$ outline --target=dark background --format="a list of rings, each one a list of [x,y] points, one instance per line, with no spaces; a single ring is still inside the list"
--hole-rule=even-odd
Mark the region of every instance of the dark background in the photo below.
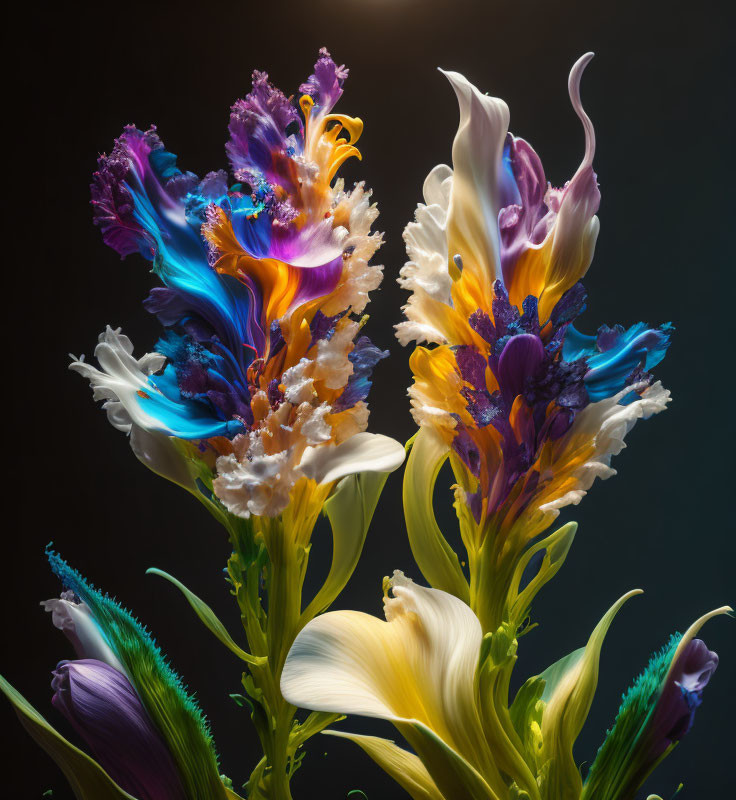
[[[5,84],[21,98],[12,118],[14,140],[5,157],[11,174],[7,187],[6,238],[17,251],[4,268],[13,285],[6,304],[19,318],[6,342],[5,375],[18,407],[10,419],[12,478],[4,483],[8,505],[21,511],[17,525],[6,531],[2,673],[62,730],[68,727],[50,706],[49,671],[72,651],[37,603],[59,592],[42,554],[49,540],[90,579],[123,601],[150,626],[212,721],[225,773],[242,783],[258,758],[251,720],[226,697],[239,689],[239,663],[202,628],[173,586],[143,573],[149,565],[167,569],[208,601],[236,635],[239,623],[220,573],[228,553],[224,534],[197,503],[141,466],[92,400],[87,384],[67,370],[67,351],[92,353],[97,334],[108,322],[130,334],[139,354],[153,346],[158,328],[139,305],[153,281],[142,259],[120,262],[91,225],[87,186],[98,153],[109,148],[125,123],[154,124],[182,167],[200,173],[223,166],[229,105],[248,90],[251,69],[263,69],[289,94],[309,75],[319,47],[325,44],[351,71],[338,111],[363,117],[362,161],[342,170],[348,180],[367,179],[380,206],[385,282],[370,304],[369,334],[393,355],[376,370],[370,429],[405,440],[414,430],[406,397],[408,355],[391,336],[405,296],[394,280],[405,258],[401,236],[430,167],[448,159],[457,121],[456,99],[435,67],[455,69],[511,106],[511,129],[534,144],[554,185],[571,178],[583,152],[583,135],[565,92],[569,67],[587,49],[597,52],[583,79],[583,101],[597,128],[602,231],[594,264],[585,282],[591,297],[581,326],[591,332],[601,323],[672,320],[678,329],[669,356],[657,372],[674,395],[670,411],[636,428],[615,464],[621,475],[598,485],[572,514],[581,526],[567,564],[533,609],[540,627],[522,641],[518,677],[533,674],[584,642],[604,610],[624,591],[640,585],[647,593],[622,609],[604,646],[599,692],[575,754],[590,763],[627,685],[674,629],[684,630],[700,613],[734,600],[732,350],[731,336],[733,131],[732,80],[725,2],[549,2],[378,0],[246,3],[210,1],[206,3],[97,4],[90,12],[25,3],[25,23],[10,30]],[[669,798],[682,780],[685,799],[721,795],[733,773],[734,622],[721,618],[708,624],[703,637],[722,659],[690,735],[643,789]],[[397,567],[418,579],[403,531],[399,473],[389,479],[362,561],[337,605],[381,614],[381,577]],[[295,798],[343,798],[358,787],[372,800],[403,795],[352,743],[316,737],[293,784]],[[4,797],[37,798],[50,787],[58,799],[72,797],[58,769],[28,738],[3,706]],[[389,723],[352,718],[340,727],[394,737]],[[328,534],[315,535],[315,559],[329,557]],[[451,526],[448,492],[444,516]]]

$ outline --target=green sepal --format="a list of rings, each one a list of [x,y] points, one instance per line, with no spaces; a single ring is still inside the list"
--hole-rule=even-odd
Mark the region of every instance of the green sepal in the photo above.
[[[0,675],[0,690],[9,700],[22,725],[34,740],[56,763],[64,774],[78,800],[137,800],[118,786],[99,764],[71,743],[55,730],[34,707]]]
[[[446,540],[437,524],[433,508],[434,487],[439,473],[450,452],[448,447],[432,429],[422,427],[407,444],[408,456],[403,485],[403,502],[407,531],[412,552],[417,565],[427,581],[433,588],[440,589],[456,596],[466,603],[470,602],[469,586],[461,567],[457,555]]]
[[[478,771],[474,767],[423,723],[409,720],[396,724],[424,764],[444,800],[500,800],[496,794]]]
[[[533,600],[541,589],[559,570],[567,557],[578,527],[576,522],[571,521],[525,551],[515,570],[511,585],[510,595],[511,603],[511,618],[516,622],[521,622],[526,615]],[[543,560],[537,572],[523,590],[518,590],[525,570],[533,557],[544,550]]]
[[[190,442],[155,431],[145,431],[137,425],[133,425],[130,438],[131,447],[138,460],[153,472],[183,488],[195,497],[217,521],[226,526],[228,513],[214,494],[212,488],[213,473],[209,466],[200,458],[195,455],[196,451]]]
[[[538,767],[540,753],[542,745],[541,726],[544,708],[542,697],[545,687],[545,680],[540,677],[532,677],[523,684],[518,691],[509,709],[509,714],[513,727],[523,744],[528,761]]]
[[[149,568],[146,573],[160,576],[178,588],[182,593],[199,618],[216,638],[242,660],[249,664],[261,666],[267,663],[267,658],[251,655],[238,646],[232,638],[222,623],[207,604],[174,577],[163,571],[156,568]]]
[[[330,569],[322,586],[302,614],[300,623],[304,624],[328,608],[344,588],[352,574],[359,560],[371,520],[389,473],[383,472],[364,472],[347,476],[339,482],[334,492],[323,505],[323,512],[329,519],[332,531],[333,551]]]

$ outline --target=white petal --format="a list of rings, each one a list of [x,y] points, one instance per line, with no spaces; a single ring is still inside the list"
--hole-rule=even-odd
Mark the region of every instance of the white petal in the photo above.
[[[72,643],[79,658],[95,659],[103,662],[123,673],[127,674],[125,669],[108,644],[99,627],[92,616],[89,607],[83,603],[76,603],[67,599],[54,598],[40,603],[47,612],[52,613],[52,622],[56,628],[62,631]]]
[[[101,370],[80,359],[71,363],[69,368],[90,380],[95,400],[105,400],[104,408],[112,425],[123,432],[130,432],[132,422],[147,430],[161,429],[160,422],[145,412],[140,405],[138,391],[152,392],[147,376],[163,367],[165,356],[157,353],[150,353],[137,360],[132,355],[133,347],[129,338],[108,326],[100,336],[95,351]]]
[[[480,623],[468,606],[454,596],[441,591],[418,586],[397,572],[392,580],[394,597],[385,599],[386,622],[361,612],[347,611],[329,612],[311,621],[298,635],[289,653],[282,673],[281,690],[287,701],[305,708],[336,713],[351,713],[397,721],[415,720],[427,726],[458,752],[468,752],[467,748],[457,747],[475,734],[473,683],[482,636]]]
[[[312,376],[314,380],[323,380],[328,389],[340,389],[344,387],[353,371],[353,365],[348,357],[353,348],[353,341],[359,330],[359,324],[344,316],[337,324],[334,332],[329,339],[321,339],[317,345],[317,352],[313,365]]]
[[[399,442],[387,436],[362,432],[354,435],[341,444],[306,448],[299,466],[303,474],[319,483],[326,483],[334,481],[351,474],[370,471],[375,472],[392,472],[400,466],[405,456],[405,449]]]
[[[445,338],[432,322],[432,315],[428,308],[430,299],[450,305],[452,280],[448,270],[448,252],[446,230],[447,214],[452,182],[452,171],[447,165],[438,165],[428,175],[424,184],[424,196],[426,204],[419,204],[415,213],[415,220],[407,225],[403,235],[410,260],[401,268],[398,284],[413,293],[403,310],[408,322],[395,326],[399,340],[404,346],[413,340],[443,343]]]
[[[153,431],[146,431],[133,423],[130,432],[130,442],[131,448],[139,461],[154,472],[192,492],[197,492],[197,488],[187,467],[186,460],[178,450],[170,436]]]
[[[281,379],[285,392],[285,400],[293,405],[298,405],[304,402],[309,402],[316,396],[311,375],[312,361],[306,358],[302,358],[298,363],[284,372]]]
[[[449,255],[461,254],[464,266],[485,275],[489,286],[495,278],[501,276],[498,221],[499,207],[499,181],[504,141],[508,131],[509,111],[504,101],[483,94],[460,74],[455,72],[444,72],[456,93],[460,109],[460,123],[452,147],[453,167],[452,190],[447,222],[447,232]]]

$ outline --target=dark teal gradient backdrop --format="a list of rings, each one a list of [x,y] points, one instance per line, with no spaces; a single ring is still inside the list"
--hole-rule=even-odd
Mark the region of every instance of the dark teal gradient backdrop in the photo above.
[[[201,174],[223,166],[229,104],[248,90],[251,69],[265,69],[286,93],[297,90],[323,44],[351,69],[339,111],[364,118],[363,161],[346,166],[348,180],[367,179],[380,206],[385,282],[370,304],[369,334],[393,356],[376,370],[370,429],[404,440],[414,432],[407,399],[408,355],[391,336],[405,296],[394,281],[405,258],[401,237],[431,166],[448,159],[458,117],[454,96],[436,66],[459,70],[482,89],[508,100],[512,130],[535,146],[553,184],[570,178],[582,156],[583,134],[566,96],[568,68],[587,49],[597,52],[583,79],[582,99],[597,129],[601,232],[595,261],[585,282],[591,298],[581,326],[671,320],[677,329],[669,356],[657,372],[675,397],[667,413],[638,425],[615,463],[619,476],[596,485],[580,507],[565,514],[581,525],[567,564],[533,609],[540,627],[521,641],[518,675],[533,674],[584,642],[600,615],[623,592],[638,585],[647,591],[620,612],[604,647],[598,696],[575,753],[580,762],[590,763],[629,683],[669,634],[713,607],[734,601],[733,342],[733,28],[726,25],[725,2],[546,2],[382,0],[99,4],[87,13],[68,5],[23,5],[24,23],[11,30],[4,85],[19,90],[10,146],[5,149],[6,242],[18,250],[5,261],[6,305],[19,319],[5,341],[6,379],[18,405],[4,435],[14,472],[4,485],[8,506],[22,512],[5,534],[2,672],[51,720],[68,730],[50,706],[50,669],[72,652],[37,604],[58,591],[42,557],[49,540],[94,582],[116,595],[148,623],[210,717],[225,771],[240,783],[256,761],[256,739],[249,719],[226,696],[239,688],[239,664],[201,626],[171,585],[143,573],[149,565],[166,569],[208,600],[235,633],[239,624],[220,572],[228,555],[224,535],[194,500],[142,468],[93,402],[86,384],[67,370],[67,351],[91,353],[104,324],[122,325],[141,353],[154,345],[158,327],[139,305],[153,280],[140,258],[121,263],[92,227],[87,187],[97,153],[108,148],[125,123],[154,124],[183,167]],[[669,798],[682,780],[684,798],[724,797],[732,784],[735,655],[733,622],[723,617],[708,624],[703,637],[722,658],[691,733],[644,789]],[[381,577],[397,567],[419,579],[404,537],[398,473],[389,480],[357,572],[337,605],[381,614]],[[343,799],[350,789],[362,788],[371,800],[402,795],[354,745],[317,736],[293,785],[294,797]],[[22,731],[3,704],[3,797],[38,798],[51,787],[57,800],[72,797],[60,773]],[[351,718],[340,727],[394,737],[390,724]],[[315,536],[315,562],[330,555],[327,533]],[[445,492],[443,517],[451,527],[450,491]]]

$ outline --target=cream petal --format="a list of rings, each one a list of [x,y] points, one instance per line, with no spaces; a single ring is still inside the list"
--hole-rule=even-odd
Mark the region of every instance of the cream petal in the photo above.
[[[155,473],[181,486],[191,492],[197,494],[198,490],[190,472],[187,468],[186,460],[177,449],[172,438],[164,434],[153,431],[147,431],[132,423],[130,433],[130,446],[138,460]]]
[[[405,449],[399,442],[387,436],[363,432],[354,435],[341,444],[306,448],[299,465],[299,469],[303,474],[319,483],[326,483],[338,480],[348,475],[363,472],[392,472],[400,466],[405,456]]]
[[[281,680],[282,693],[289,702],[308,709],[338,713],[350,713],[386,719],[391,721],[423,724],[458,752],[469,752],[464,745],[469,737],[477,735],[473,683],[482,636],[480,623],[468,606],[453,596],[441,591],[418,586],[397,572],[391,582],[394,598],[384,598],[387,622],[361,612],[347,611],[329,612],[311,621],[298,635],[287,657]]]
[[[509,121],[509,109],[504,101],[483,94],[460,74],[455,72],[444,72],[456,93],[460,110],[460,122],[452,147],[453,171],[451,195],[447,223],[448,255],[453,258],[456,253],[461,255],[465,269],[472,269],[485,280],[489,289],[494,279],[501,276],[498,220],[500,196],[499,179],[502,166],[502,154]]]
[[[572,105],[583,125],[585,136],[585,148],[583,160],[575,174],[562,193],[558,215],[550,233],[552,237],[548,283],[553,287],[561,283],[567,288],[584,276],[592,260],[599,231],[599,221],[595,216],[600,203],[600,194],[593,166],[593,159],[595,151],[595,136],[592,123],[582,106],[580,95],[580,81],[584,70],[594,53],[587,53],[576,62],[569,76],[568,87]]]

